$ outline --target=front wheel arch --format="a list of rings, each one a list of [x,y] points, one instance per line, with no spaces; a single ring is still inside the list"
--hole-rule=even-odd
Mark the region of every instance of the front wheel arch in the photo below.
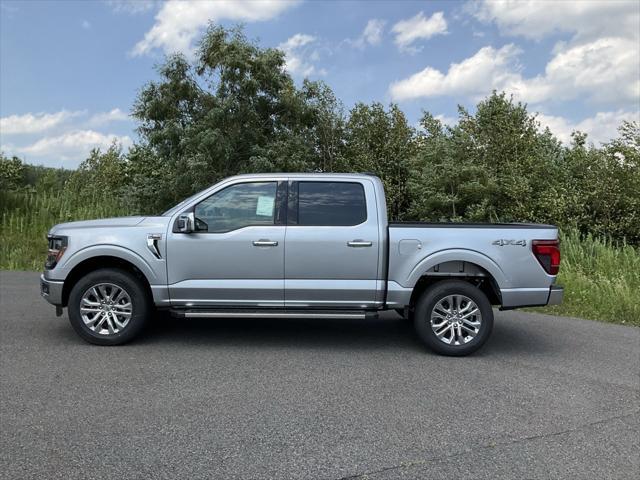
[[[63,284],[62,299],[62,306],[68,307],[69,296],[71,291],[77,282],[91,272],[99,269],[108,268],[122,270],[135,276],[142,284],[147,294],[149,299],[153,299],[153,297],[149,281],[142,271],[132,263],[124,259],[113,256],[97,256],[84,260],[76,265],[67,276]]]
[[[143,282],[128,271],[116,268],[100,268],[89,272],[78,280],[71,290],[69,298],[68,313],[70,323],[77,334],[87,342],[104,346],[119,345],[129,342],[140,333],[149,319],[153,309],[152,301],[145,290]],[[121,327],[120,331],[109,328],[109,332],[103,334],[104,328],[94,329],[101,326],[107,317],[107,323],[115,322],[117,326]],[[127,305],[120,305],[127,310],[118,309],[119,294],[112,298],[114,291],[125,293]],[[89,298],[92,303],[85,303],[87,296],[92,290],[96,294]],[[99,309],[96,316],[92,313],[83,312],[84,306],[94,312]],[[101,296],[97,291],[104,285],[104,289]],[[118,325],[116,315],[125,325]],[[98,304],[99,296],[105,301]]]

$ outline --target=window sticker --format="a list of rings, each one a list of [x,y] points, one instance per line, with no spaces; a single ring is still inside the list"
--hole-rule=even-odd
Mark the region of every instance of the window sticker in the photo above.
[[[273,215],[274,201],[274,197],[270,196],[259,196],[256,209],[256,216],[265,216],[272,217]]]

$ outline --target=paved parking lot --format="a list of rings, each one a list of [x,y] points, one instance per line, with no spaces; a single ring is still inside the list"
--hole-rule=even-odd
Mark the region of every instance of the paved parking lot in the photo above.
[[[480,353],[468,358],[443,358],[427,352],[413,334],[412,327],[392,314],[378,320],[180,320],[159,318],[139,341],[122,347],[95,347],[82,342],[73,332],[66,318],[56,318],[52,307],[39,298],[36,272],[0,272],[1,423],[0,478],[309,478],[314,479],[385,478],[636,478],[640,471],[640,329],[519,312],[498,312],[493,337]]]

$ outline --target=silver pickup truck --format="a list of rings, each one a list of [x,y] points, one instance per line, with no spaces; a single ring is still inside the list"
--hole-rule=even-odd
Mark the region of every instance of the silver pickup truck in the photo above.
[[[160,216],[118,218],[56,224],[48,234],[49,250],[41,282],[41,294],[55,306],[58,316],[67,307],[71,325],[84,340],[101,345],[123,344],[135,337],[157,309],[167,309],[178,317],[269,317],[366,318],[390,309],[413,321],[418,335],[431,350],[448,355],[466,355],[478,349],[489,337],[493,324],[493,304],[505,309],[561,303],[564,289],[555,285],[560,259],[557,227],[537,224],[388,223],[383,183],[375,176],[363,174],[257,174],[231,177],[183,201]]]

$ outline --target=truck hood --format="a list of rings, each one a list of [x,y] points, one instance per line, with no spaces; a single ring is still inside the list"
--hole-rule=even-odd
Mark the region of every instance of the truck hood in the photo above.
[[[78,221],[58,224],[51,228],[49,234],[54,234],[62,230],[68,230],[92,228],[109,228],[130,227],[135,226],[144,221],[148,217],[138,216],[133,216],[129,217],[121,217],[101,219],[94,220]]]

